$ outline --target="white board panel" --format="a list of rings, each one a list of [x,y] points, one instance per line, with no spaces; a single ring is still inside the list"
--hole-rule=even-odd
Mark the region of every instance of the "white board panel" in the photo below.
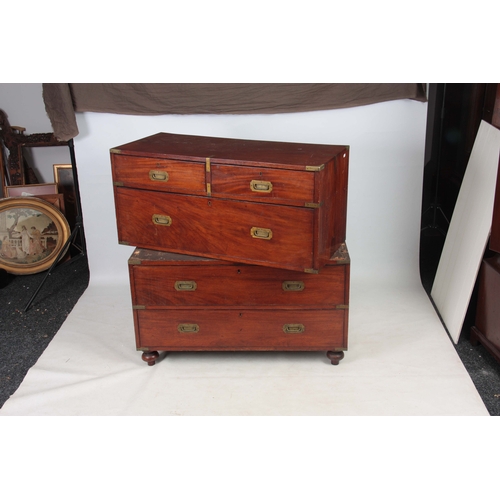
[[[453,341],[458,342],[470,299],[487,242],[490,233],[500,149],[500,131],[483,120],[477,134],[451,220],[432,289],[431,295]]]

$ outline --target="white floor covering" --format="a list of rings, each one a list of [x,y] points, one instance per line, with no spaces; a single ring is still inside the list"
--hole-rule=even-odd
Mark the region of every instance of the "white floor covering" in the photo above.
[[[403,100],[356,108],[281,115],[236,116],[142,117],[89,113],[78,113],[79,134],[75,141],[91,279],[89,287],[36,364],[31,368],[20,387],[0,410],[0,415],[107,416],[135,415],[238,416],[318,416],[489,415],[419,280],[418,259],[427,104]],[[352,260],[350,298],[349,349],[338,366],[332,366],[324,352],[312,353],[202,353],[171,353],[149,368],[136,350],[126,261],[134,249],[118,244],[108,149],[159,131],[218,136],[350,145],[347,245]]]
[[[137,415],[232,416],[292,416],[459,415],[480,416],[488,413],[423,289],[418,287],[402,288],[353,282],[351,290],[349,349],[338,366],[332,366],[324,353],[171,353],[162,357],[153,368],[143,362],[135,348],[129,289],[124,285],[90,286],[44,353],[28,373],[22,385],[0,411],[0,415],[105,416]]]

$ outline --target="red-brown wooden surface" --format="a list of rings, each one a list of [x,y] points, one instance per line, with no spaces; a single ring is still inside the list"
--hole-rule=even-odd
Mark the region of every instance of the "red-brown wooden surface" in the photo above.
[[[500,174],[499,176],[500,168],[500,161],[497,173],[496,188],[493,211],[491,233],[490,237],[489,248],[493,251],[500,253]]]
[[[332,257],[322,273],[317,275],[231,263],[198,257],[136,249],[129,260],[130,278],[137,347],[143,350],[347,350],[350,260],[345,246]],[[175,281],[196,281],[196,291],[175,291]],[[303,281],[303,291],[283,291],[283,281]],[[182,323],[196,324],[201,328],[198,333],[178,333],[177,326]],[[283,333],[285,323],[305,325],[304,333]]]
[[[345,146],[296,143],[233,139],[160,133],[111,149],[119,154],[200,161],[204,162],[206,158],[210,158],[213,162],[218,163],[252,165],[257,167],[267,164],[275,168],[283,168],[303,170],[305,166],[318,166],[326,163],[345,150]]]
[[[324,266],[333,252],[346,240],[346,221],[348,147],[323,145],[238,140],[169,134],[158,134],[111,150],[114,185],[135,188],[134,194],[115,189],[115,201],[120,241],[136,246],[165,251],[172,251],[279,268],[318,271]],[[174,227],[168,232],[152,232],[143,219],[157,212],[148,213],[154,204],[159,209],[175,212],[177,232]],[[273,239],[267,242],[249,242],[246,236],[252,226],[273,230]],[[154,167],[165,163],[170,165],[169,181],[165,183],[149,180],[149,171]],[[250,189],[251,181],[271,182],[273,189],[269,193],[255,192]],[[204,203],[193,197],[190,201],[168,196],[166,192],[200,195],[214,200]],[[301,207],[302,212],[283,212],[284,205]],[[165,192],[163,201],[151,194],[151,189]],[[255,203],[252,208],[248,203],[237,205],[236,201]],[[227,205],[221,205],[215,198],[226,201]],[[286,237],[282,230],[286,227],[289,233]]]
[[[343,332],[344,310],[308,310],[294,309],[290,310],[222,309],[172,309],[170,310],[136,310],[139,328],[140,347],[150,350],[326,350],[346,347]],[[286,324],[302,324],[305,328],[304,333],[284,333],[283,328]],[[179,324],[196,324],[199,328],[198,333],[179,333],[178,328]]]
[[[140,189],[197,194],[206,194],[205,169],[205,163],[181,162],[181,161],[158,159],[146,157],[137,157],[122,155],[112,155],[113,177],[113,182],[120,182],[123,186]],[[168,181],[151,180],[149,175],[151,171],[158,171],[163,172],[168,175]]]
[[[479,276],[478,299],[475,324],[476,332],[474,332],[486,349],[500,362],[500,309],[499,305],[500,289],[500,255],[497,254],[492,257],[483,260],[480,270]]]
[[[212,196],[270,203],[290,204],[302,206],[306,203],[315,203],[314,183],[315,177],[314,172],[299,172],[267,168],[246,167],[215,164],[211,163],[212,178]],[[251,181],[269,182],[273,189],[269,192],[251,191]]]
[[[115,187],[115,202],[119,241],[135,246],[157,250],[205,256],[213,258],[272,267],[303,271],[312,268],[314,263],[312,234],[314,209],[207,198],[149,191],[143,191],[140,196],[134,189]],[[252,227],[264,228],[272,230],[272,239],[266,240],[252,237],[251,232]],[[155,214],[171,217],[173,223],[169,226],[154,225],[151,217]]]
[[[496,187],[493,212],[492,221],[492,225],[489,248],[495,252],[500,253],[500,174],[500,160],[497,174]],[[487,103],[486,110],[484,111],[483,118],[490,122],[495,127],[500,128],[500,84],[487,84],[489,94],[486,99]]]
[[[245,265],[225,266],[215,264],[210,266],[177,265],[156,267],[145,265],[133,266],[133,285],[135,292],[135,305],[143,305],[149,308],[157,306],[230,306],[238,305],[267,307],[282,306],[321,306],[326,307],[346,303],[345,282],[347,269],[347,265],[327,266],[320,274],[310,274],[299,272]],[[196,288],[192,290],[179,290],[175,288],[176,282],[191,281]]]

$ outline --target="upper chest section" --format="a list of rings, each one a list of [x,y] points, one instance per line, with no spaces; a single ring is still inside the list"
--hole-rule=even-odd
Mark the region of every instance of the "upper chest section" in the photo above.
[[[346,146],[337,146],[261,141],[228,139],[160,133],[110,150],[115,185],[139,189],[218,197],[299,206],[319,206],[328,191],[324,189],[325,183],[334,184],[336,164],[349,153]]]

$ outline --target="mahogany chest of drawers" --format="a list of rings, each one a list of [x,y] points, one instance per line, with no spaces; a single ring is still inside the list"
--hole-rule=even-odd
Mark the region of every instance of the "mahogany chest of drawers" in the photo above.
[[[148,249],[310,273],[316,273],[329,262],[331,256],[345,240],[349,147],[339,146],[240,140],[160,133],[113,149],[111,157],[118,235],[120,243]]]
[[[154,366],[159,351],[325,351],[333,364],[338,364],[347,346],[350,260],[345,244],[341,246],[318,275],[282,269],[274,269],[219,260],[140,249],[136,249],[128,261],[137,349],[143,351],[143,360]]]

